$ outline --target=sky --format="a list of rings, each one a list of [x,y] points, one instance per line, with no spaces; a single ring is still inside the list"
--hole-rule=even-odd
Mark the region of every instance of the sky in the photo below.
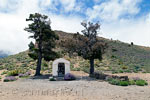
[[[118,40],[128,43],[134,42],[133,43],[135,44],[145,46],[149,46],[150,48],[150,0],[0,0],[0,50],[12,52],[10,53],[15,54],[24,51],[28,49],[28,44],[30,43],[31,39],[29,39],[30,33],[24,31],[24,28],[28,26],[29,22],[26,22],[26,18],[28,18],[30,13],[39,13],[47,15],[51,20],[51,26],[53,30],[60,30],[73,33],[80,32],[83,28],[81,25],[81,21],[85,20],[93,22],[99,21],[101,25],[100,34],[98,35],[109,39]]]

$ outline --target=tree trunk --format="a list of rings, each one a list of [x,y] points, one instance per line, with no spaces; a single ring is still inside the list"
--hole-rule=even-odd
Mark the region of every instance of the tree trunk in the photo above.
[[[93,75],[94,73],[94,59],[90,59],[90,75]]]
[[[41,74],[40,73],[42,60],[42,55],[41,44],[42,44],[40,40],[38,46],[39,49],[38,54],[38,58],[36,71],[35,76],[40,76]]]
[[[35,76],[37,76],[41,75],[40,72],[41,68],[42,56],[40,52],[38,54],[38,58],[36,70]]]

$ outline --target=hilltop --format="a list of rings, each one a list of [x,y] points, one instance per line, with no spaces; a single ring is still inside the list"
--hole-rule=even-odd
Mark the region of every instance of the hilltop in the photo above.
[[[95,67],[97,71],[102,71],[116,73],[120,73],[129,72],[127,73],[134,72],[141,72],[145,73],[146,72],[150,72],[150,48],[148,47],[140,46],[132,44],[125,43],[117,40],[111,40],[100,37],[98,38],[103,40],[103,41],[107,43],[108,47],[105,52],[106,52],[103,56],[103,61],[95,60]],[[0,69],[3,69],[12,70],[17,68],[27,70],[31,69],[35,70],[36,66],[36,62],[28,56],[28,51],[27,51],[14,55],[12,55],[2,59],[0,59]],[[59,35],[60,39],[61,40],[57,41],[57,49],[56,49],[60,54],[61,56],[65,58],[71,62],[71,69],[77,71],[82,70],[86,72],[90,71],[89,70],[89,65],[88,61],[83,59],[82,57],[74,56],[75,55],[72,56],[68,55],[63,49],[59,47],[59,43],[62,41],[66,40],[67,42],[67,39],[73,36],[73,34],[60,31],[54,31]],[[42,66],[42,72],[47,73],[51,73],[51,67],[52,61],[50,62],[43,61]]]

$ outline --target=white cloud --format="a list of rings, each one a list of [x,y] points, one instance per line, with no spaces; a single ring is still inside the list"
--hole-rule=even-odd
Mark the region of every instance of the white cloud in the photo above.
[[[16,0],[0,0],[0,12],[4,12],[8,13],[9,11],[9,13],[12,12],[18,8],[20,1]]]
[[[42,0],[41,5],[43,6],[47,6],[52,5],[52,0]]]
[[[58,11],[57,7],[55,7],[59,5],[59,4],[58,0],[39,0],[39,4],[40,6],[39,7],[43,10],[47,10],[48,9],[54,11]]]
[[[51,21],[52,19],[52,23],[51,26],[52,24],[52,29],[57,30],[62,30],[66,32],[74,33],[79,32],[81,31],[82,27],[80,23],[83,19],[82,18],[70,16],[71,17],[60,16],[54,15],[50,15]]]
[[[139,14],[141,9],[140,10],[139,4],[143,1],[141,0],[108,0],[102,3],[98,4],[97,4],[91,8],[90,8],[87,10],[87,14],[89,18],[89,20],[97,19],[102,20],[103,24],[102,22],[101,32],[103,33],[102,36],[109,38],[117,39],[128,43],[133,42],[136,44],[141,45],[150,46],[150,38],[149,40],[150,34],[150,14],[148,14],[141,16],[137,18],[134,18],[135,15]]]
[[[39,1],[37,0],[31,0],[29,1],[25,0],[21,0],[21,2],[19,2],[18,9],[14,10],[14,12],[12,13],[8,13],[0,12],[0,37],[1,35],[0,42],[0,50],[9,51],[13,53],[17,53],[28,49],[28,45],[31,40],[32,39],[28,39],[28,36],[31,34],[24,31],[25,26],[26,28],[28,23],[28,22],[25,21],[26,18],[28,18],[29,14],[32,13],[38,12],[43,13],[45,13],[42,8],[39,7]],[[52,22],[52,29],[55,30],[62,30],[68,32],[75,32],[80,31],[80,21],[83,20],[79,17],[69,16],[67,17],[59,15],[55,15],[51,13],[46,13],[46,15],[49,15]],[[32,6],[29,5],[33,4],[32,5]]]
[[[70,11],[80,12],[82,10],[83,6],[81,3],[82,2],[77,2],[77,0],[59,0],[59,1],[61,4],[64,10],[64,12],[72,12]]]
[[[75,6],[76,0],[60,0],[60,1],[62,4],[66,12],[71,11],[73,10]]]
[[[4,14],[0,14],[0,37],[1,35],[0,44],[0,49],[5,51],[9,51],[13,53],[16,53],[24,50],[27,49],[27,45],[29,42],[28,37],[29,33],[28,35],[24,30],[25,25],[26,27],[25,19],[19,16],[13,15]]]
[[[29,23],[24,20],[30,15],[28,14],[37,12],[48,15],[51,19],[52,23],[52,29],[55,30],[60,30],[68,32],[80,32],[82,29],[82,25],[81,27],[80,22],[84,19],[77,15],[70,15],[66,16],[53,14],[51,11],[45,11],[44,7],[51,7],[57,10],[56,5],[62,4],[64,9],[63,8],[64,13],[65,11],[69,12],[73,11],[81,11],[83,5],[75,0],[27,0],[15,0],[17,5],[13,6],[12,9],[13,13],[6,13],[2,10],[7,8],[7,7],[11,9],[11,4],[12,3],[8,1],[14,1],[12,0],[0,0],[0,8],[4,9],[0,9],[0,37],[1,35],[0,42],[0,50],[3,50],[10,51],[13,53],[17,53],[28,49],[28,44],[31,40],[28,39],[29,33],[27,33],[24,29],[27,25]],[[100,24],[102,24],[101,31],[103,33],[102,36],[109,38],[118,39],[125,42],[133,42],[136,44],[150,46],[149,38],[150,36],[150,14],[137,18],[139,19],[135,19],[129,18],[131,19],[119,18],[125,14],[130,15],[135,15],[139,13],[140,9],[138,7],[138,3],[142,1],[140,0],[122,0],[122,3],[117,0],[108,0],[111,2],[106,1],[108,2],[101,3],[100,5],[95,5],[92,10],[90,8],[88,14],[90,19],[97,18],[101,17],[104,21],[105,22]],[[53,7],[49,5],[54,5]],[[77,9],[78,6],[78,10]]]
[[[117,0],[109,0],[107,1],[102,3],[94,6],[92,9],[90,7],[87,11],[87,17],[88,15],[90,20],[97,18],[99,18],[106,21],[113,21],[117,20],[121,17],[125,15],[130,15],[128,16],[132,15],[132,16],[137,14],[138,12],[139,14],[140,8],[138,8],[138,4],[142,1],[140,0],[121,0],[123,1]]]
[[[119,20],[110,24],[111,23],[103,23],[102,26],[102,30],[103,36],[109,38],[109,39],[111,38],[117,40],[117,39],[122,41],[125,42],[129,43],[134,42],[134,44],[148,46],[150,46],[150,38],[149,40],[150,34],[150,19],[149,15],[150,15],[149,13],[148,15],[146,15],[138,19],[134,19],[122,20],[119,21]]]

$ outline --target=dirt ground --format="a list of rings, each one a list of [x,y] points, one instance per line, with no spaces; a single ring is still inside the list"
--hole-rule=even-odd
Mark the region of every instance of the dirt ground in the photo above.
[[[8,82],[6,83],[1,81],[0,84],[0,100],[150,100],[150,85],[146,86],[140,87],[142,86],[131,86],[123,87],[119,86],[111,85],[106,82],[93,79],[88,77],[88,74],[87,74],[83,72],[71,72],[74,74],[78,77],[79,77],[77,80],[73,81],[49,81],[47,78],[43,79],[39,78],[33,79],[20,79],[14,82]],[[135,77],[140,77],[140,78],[148,80],[149,84],[150,84],[150,74],[146,74],[138,73],[134,74],[130,73],[132,74],[116,74],[119,75],[128,75],[130,78]]]

